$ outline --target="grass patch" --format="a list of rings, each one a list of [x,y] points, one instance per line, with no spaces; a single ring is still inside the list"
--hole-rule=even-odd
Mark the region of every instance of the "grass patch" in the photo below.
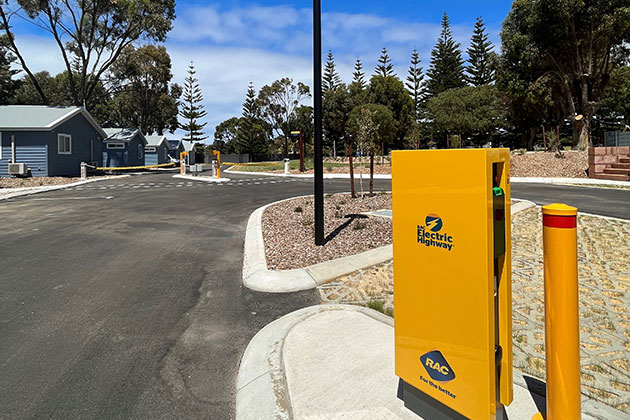
[[[385,308],[385,302],[381,300],[371,300],[367,303],[367,307],[371,309],[375,310],[386,315],[387,316],[392,317],[394,316],[394,312],[392,308]]]

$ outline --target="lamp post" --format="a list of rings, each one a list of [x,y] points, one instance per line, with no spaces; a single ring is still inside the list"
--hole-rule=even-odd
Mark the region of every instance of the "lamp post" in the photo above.
[[[313,80],[314,86],[314,212],[315,244],[320,246],[324,245],[324,193],[323,176],[322,125],[322,70],[321,41],[321,0],[313,0],[313,20],[314,52],[314,76]]]

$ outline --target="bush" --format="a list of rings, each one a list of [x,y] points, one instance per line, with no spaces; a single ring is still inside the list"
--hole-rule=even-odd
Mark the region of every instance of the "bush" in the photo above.
[[[354,223],[353,228],[353,230],[362,230],[366,228],[367,226],[367,224],[358,220]]]
[[[375,310],[382,313],[384,312],[384,308],[385,302],[381,300],[370,300],[367,304],[367,306],[371,309]]]
[[[301,206],[299,206],[295,208],[294,211],[294,212],[299,213],[303,213],[303,210]]]

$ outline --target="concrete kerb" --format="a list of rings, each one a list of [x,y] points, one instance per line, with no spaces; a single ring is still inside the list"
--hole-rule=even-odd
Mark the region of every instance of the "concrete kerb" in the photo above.
[[[244,285],[252,290],[273,293],[285,293],[311,289],[346,274],[387,261],[393,258],[393,246],[389,245],[366,251],[362,253],[316,264],[303,268],[287,270],[268,270],[262,228],[262,217],[266,208],[279,203],[301,197],[312,197],[308,196],[294,197],[268,204],[255,210],[249,218],[246,230],[242,279]],[[511,214],[536,206],[531,201],[519,200],[511,208]]]
[[[267,265],[262,228],[262,217],[266,208],[279,203],[303,197],[312,197],[308,196],[294,197],[268,204],[255,210],[250,217],[247,224],[244,249],[244,259],[242,275],[243,284],[252,290],[271,293],[285,293],[311,289],[340,276],[392,259],[393,251],[392,244],[358,254],[320,263],[304,268],[285,270],[269,270]]]
[[[118,176],[103,177],[96,179],[90,179],[67,184],[50,186],[32,187],[22,188],[0,189],[0,201],[17,197],[30,195],[70,188],[87,184],[96,182],[130,177],[132,175],[122,175]]]
[[[332,311],[348,311],[362,314],[393,329],[394,323],[393,319],[371,309],[352,305],[319,305],[302,309],[288,314],[266,326],[255,335],[247,347],[242,358],[237,379],[236,392],[236,420],[278,419],[290,420],[294,418],[290,392],[287,379],[287,367],[284,357],[286,340],[292,330],[299,324],[316,315]],[[545,387],[543,382],[534,378],[528,380],[520,371],[514,371],[514,401],[506,410],[510,419],[517,420],[530,420],[538,408],[545,405]],[[612,408],[583,397],[582,406],[582,418],[590,420],[625,419],[629,416]],[[346,382],[350,387],[352,379],[341,377],[340,382]],[[343,368],[343,360],[339,360],[340,367]],[[339,392],[344,392],[340,387]]]
[[[216,178],[204,176],[182,175],[173,175],[173,178],[176,178],[196,181],[214,183],[222,183],[229,182],[232,180],[228,178]]]
[[[369,308],[347,305],[320,305],[304,308],[286,315],[270,323],[254,336],[247,347],[242,358],[237,379],[236,412],[236,419],[241,420],[277,419],[289,420],[293,418],[291,403],[287,385],[283,355],[283,348],[285,339],[293,327],[311,317],[325,311],[345,310],[358,312],[393,327],[393,319]]]

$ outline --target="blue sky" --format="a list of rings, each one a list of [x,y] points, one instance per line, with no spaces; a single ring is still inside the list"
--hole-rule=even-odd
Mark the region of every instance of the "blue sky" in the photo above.
[[[166,44],[173,61],[174,82],[182,83],[190,60],[194,62],[205,98],[204,104],[208,113],[206,131],[211,138],[217,124],[227,118],[241,114],[241,107],[249,81],[253,81],[257,89],[285,75],[312,85],[312,2],[303,0],[293,2],[264,0],[256,2],[231,0],[225,1],[181,1],[177,1],[177,20]],[[332,49],[340,73],[344,81],[350,82],[355,58],[360,57],[367,75],[372,73],[382,47],[388,47],[399,78],[406,75],[410,55],[414,47],[419,50],[424,70],[428,69],[430,52],[439,35],[442,13],[448,12],[454,35],[466,51],[476,17],[481,16],[486,24],[491,39],[499,50],[499,33],[501,25],[511,6],[511,1],[488,0],[474,1],[404,1],[400,0],[382,1],[323,1],[322,5],[323,13],[323,54]],[[17,41],[34,71],[47,70],[54,74],[64,69],[61,58],[53,41],[26,23],[15,27]]]

